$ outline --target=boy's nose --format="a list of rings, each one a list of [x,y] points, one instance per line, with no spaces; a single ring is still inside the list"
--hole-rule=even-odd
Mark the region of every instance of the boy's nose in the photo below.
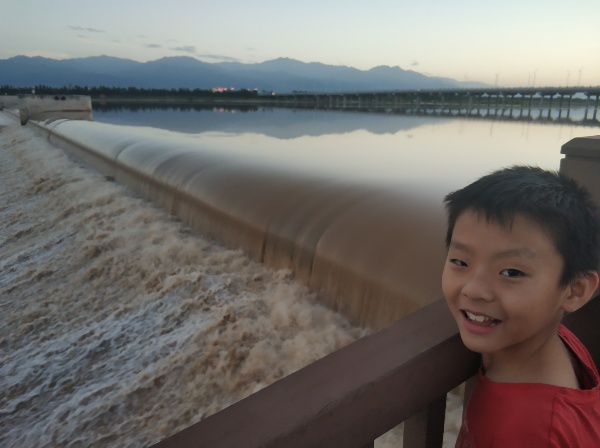
[[[469,277],[463,286],[462,291],[463,295],[473,300],[484,300],[489,301],[493,299],[493,293],[490,280],[484,273],[475,273]]]

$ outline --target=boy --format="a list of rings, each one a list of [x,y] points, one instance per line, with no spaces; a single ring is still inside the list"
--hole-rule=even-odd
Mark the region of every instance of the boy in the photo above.
[[[448,253],[442,277],[443,292],[466,347],[482,355],[481,368],[467,406],[456,447],[528,447],[600,447],[600,389],[598,372],[588,352],[577,338],[560,323],[563,315],[577,310],[591,298],[598,285],[600,223],[589,195],[571,180],[540,168],[516,166],[492,173],[445,197],[448,218],[447,245]]]

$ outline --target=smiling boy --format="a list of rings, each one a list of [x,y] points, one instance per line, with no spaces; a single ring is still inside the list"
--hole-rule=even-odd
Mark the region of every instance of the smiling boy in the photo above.
[[[446,241],[448,252],[442,278],[443,292],[466,347],[483,355],[475,387],[469,399],[456,447],[600,447],[600,389],[598,372],[588,352],[574,335],[561,324],[563,316],[580,308],[591,298],[598,285],[598,266],[600,262],[600,227],[595,208],[587,192],[565,177],[539,168],[522,166],[504,169],[483,177],[462,189],[449,194],[445,199],[448,221]]]

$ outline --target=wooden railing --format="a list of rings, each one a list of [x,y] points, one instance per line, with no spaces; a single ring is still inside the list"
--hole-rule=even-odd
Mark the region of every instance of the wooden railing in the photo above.
[[[202,421],[158,443],[154,448],[219,447],[371,447],[375,439],[405,420],[404,446],[417,447],[441,447],[443,434],[446,394],[475,373],[478,365],[478,356],[466,349],[462,344],[454,321],[443,300],[439,300],[401,319],[383,330],[359,340],[321,359]]]
[[[442,446],[446,400],[446,394],[476,373],[479,357],[465,348],[460,340],[455,323],[443,300],[439,300],[401,319],[383,330],[359,340],[290,375],[237,403],[156,444],[154,448],[251,447],[372,447],[375,439],[404,421],[404,448],[438,448]],[[585,307],[564,321],[589,348],[596,362],[600,363],[600,300],[593,300]]]

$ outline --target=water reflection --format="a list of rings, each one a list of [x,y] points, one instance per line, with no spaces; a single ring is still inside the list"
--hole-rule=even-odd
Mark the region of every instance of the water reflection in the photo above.
[[[248,132],[257,133],[280,139],[291,139],[306,136],[319,136],[331,134],[343,134],[360,130],[364,130],[373,134],[393,134],[421,126],[442,123],[446,120],[465,119],[492,122],[527,123],[578,126],[594,128],[600,128],[600,121],[596,119],[589,119],[585,108],[559,109],[519,109],[515,108],[449,109],[404,109],[366,112],[362,111],[297,108],[293,109],[267,107],[248,105],[242,106],[183,104],[167,106],[156,104],[130,104],[126,105],[104,104],[94,104],[94,116],[97,121],[108,123],[135,126],[148,126],[185,133],[196,133],[220,131],[235,134]]]
[[[96,121],[144,128],[137,131],[146,136],[159,135],[175,141],[186,140],[206,150],[235,155],[261,165],[308,172],[328,178],[336,178],[400,189],[439,205],[444,194],[494,169],[513,164],[530,164],[558,170],[561,157],[560,146],[574,137],[600,134],[600,122],[594,127],[551,120],[524,120],[487,117],[433,116],[295,109],[259,108],[242,112],[235,108],[215,107],[188,108],[149,108],[132,111],[124,108],[94,110]],[[583,118],[582,111],[571,110],[570,119]]]

